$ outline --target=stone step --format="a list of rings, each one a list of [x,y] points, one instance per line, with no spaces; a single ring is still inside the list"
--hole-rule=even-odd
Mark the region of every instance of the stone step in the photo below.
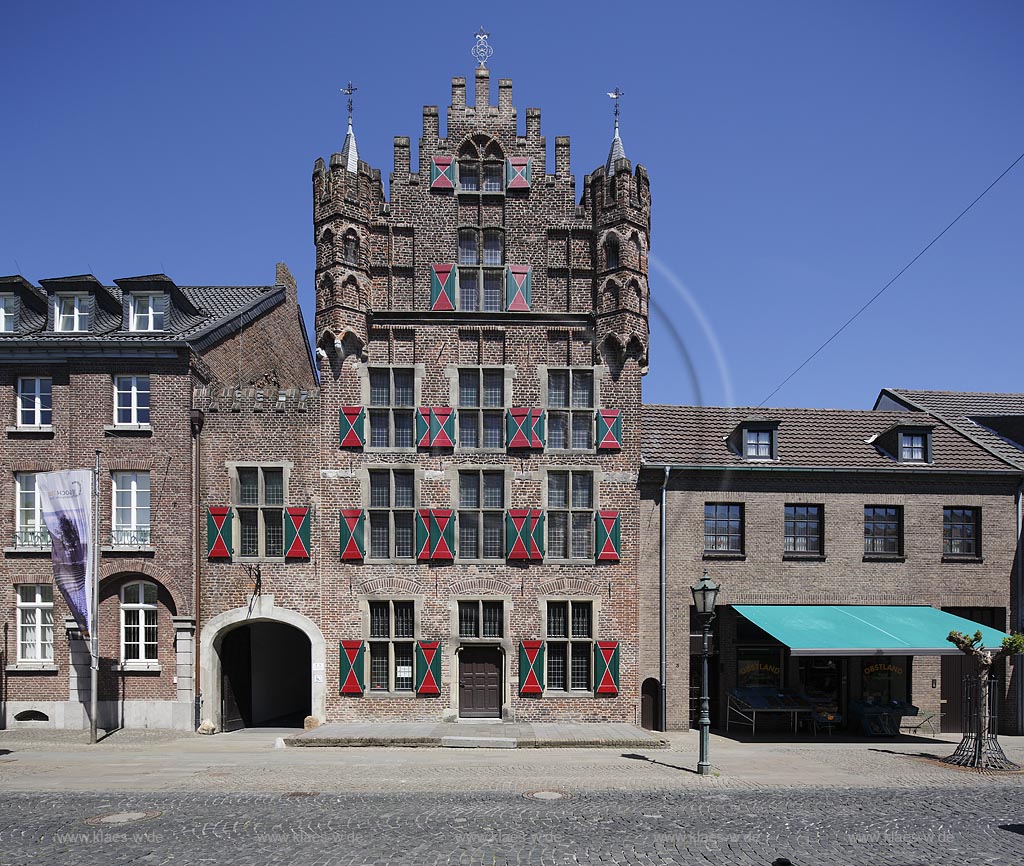
[[[443,736],[440,744],[444,748],[479,748],[502,749],[518,749],[518,742],[515,738],[501,737],[469,736]]]

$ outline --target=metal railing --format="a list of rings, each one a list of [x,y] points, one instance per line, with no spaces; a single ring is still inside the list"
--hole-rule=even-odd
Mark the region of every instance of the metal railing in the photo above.
[[[151,541],[151,533],[149,527],[138,527],[134,528],[116,528],[111,530],[111,545],[117,547],[141,547],[150,545]]]
[[[46,548],[51,546],[51,540],[49,532],[46,528],[27,528],[15,530],[14,538],[14,548]]]

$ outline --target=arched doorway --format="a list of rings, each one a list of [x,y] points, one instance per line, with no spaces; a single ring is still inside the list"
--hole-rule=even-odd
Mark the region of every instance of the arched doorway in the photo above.
[[[229,731],[250,727],[302,727],[304,719],[311,714],[311,646],[308,637],[295,627],[280,622],[258,621],[239,626],[226,633],[220,643],[222,730]]]
[[[661,718],[661,691],[659,681],[654,678],[647,678],[642,682],[641,697],[641,726],[646,729],[659,731],[663,729]]]

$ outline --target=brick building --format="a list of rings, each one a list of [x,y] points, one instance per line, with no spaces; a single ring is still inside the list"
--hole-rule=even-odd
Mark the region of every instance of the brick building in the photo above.
[[[279,264],[275,285],[240,287],[179,287],[163,275],[122,279],[107,287],[90,275],[46,280],[38,288],[20,277],[0,277],[0,387],[6,395],[6,430],[0,446],[0,529],[4,542],[0,571],[3,628],[0,721],[9,726],[37,724],[71,728],[87,727],[90,683],[88,650],[60,594],[54,592],[49,536],[43,524],[34,473],[73,468],[92,468],[99,450],[100,620],[100,724],[192,729],[195,713],[193,697],[194,579],[198,554],[194,515],[198,512],[194,451],[198,426],[191,412],[194,389],[199,385],[289,387],[311,387],[314,375],[291,274]]]

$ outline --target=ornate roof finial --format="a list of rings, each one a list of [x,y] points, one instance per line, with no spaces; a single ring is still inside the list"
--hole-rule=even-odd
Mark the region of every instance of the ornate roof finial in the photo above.
[[[348,125],[346,135],[340,156],[341,162],[349,173],[358,173],[358,152],[353,127],[353,102],[352,95],[357,89],[350,80],[346,87],[340,89],[348,98]]]
[[[347,103],[349,124],[351,125],[353,112],[353,101],[352,96],[358,89],[350,80],[345,88],[341,88],[341,92],[347,95],[348,99]]]
[[[618,129],[618,121],[620,109],[619,99],[626,94],[617,86],[614,91],[606,93],[608,96],[614,100],[614,106],[615,128]]]
[[[475,34],[476,43],[470,52],[478,62],[480,68],[485,68],[487,61],[493,54],[493,47],[488,43],[489,35],[481,24],[480,30]]]
[[[606,165],[606,171],[610,176],[614,170],[615,161],[626,157],[619,131],[619,116],[620,106],[619,99],[626,94],[617,86],[613,92],[607,92],[607,96],[613,99],[615,103],[614,108],[615,123],[613,139]]]

